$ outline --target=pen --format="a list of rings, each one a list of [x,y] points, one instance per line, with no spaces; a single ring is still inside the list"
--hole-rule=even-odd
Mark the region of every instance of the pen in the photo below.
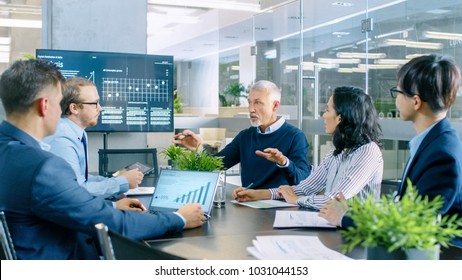
[[[251,183],[246,187],[245,188],[245,189],[249,189],[252,188],[252,187],[254,183],[253,182]],[[239,199],[239,195],[236,195],[236,200],[238,200]]]

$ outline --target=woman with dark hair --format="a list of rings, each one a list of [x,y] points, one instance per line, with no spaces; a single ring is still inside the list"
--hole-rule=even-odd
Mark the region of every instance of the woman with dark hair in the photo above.
[[[265,190],[253,190],[242,188],[234,189],[233,196],[239,201],[244,201],[266,199],[285,199],[287,202],[297,204],[303,207],[321,209],[324,204],[333,197],[341,192],[347,199],[357,195],[362,198],[372,195],[379,199],[383,170],[383,161],[380,146],[381,127],[378,122],[378,116],[370,97],[361,88],[344,86],[336,88],[333,95],[329,99],[326,110],[323,115],[326,134],[332,134],[334,148],[328,152],[320,164],[309,177],[296,186],[282,186],[278,188]]]

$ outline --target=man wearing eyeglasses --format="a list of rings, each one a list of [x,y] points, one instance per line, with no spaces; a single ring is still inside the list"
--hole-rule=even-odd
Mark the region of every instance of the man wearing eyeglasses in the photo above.
[[[88,174],[88,162],[87,135],[84,129],[96,125],[101,111],[98,92],[96,86],[89,80],[78,77],[67,79],[64,85],[63,98],[61,102],[62,116],[56,130],[54,135],[47,137],[43,140],[51,146],[51,152],[65,159],[72,167],[76,175],[79,185],[85,188],[94,195],[107,197],[116,196],[136,187],[140,184],[143,178],[143,173],[136,169],[129,170],[119,174],[119,176],[110,178],[99,176],[95,176]]]

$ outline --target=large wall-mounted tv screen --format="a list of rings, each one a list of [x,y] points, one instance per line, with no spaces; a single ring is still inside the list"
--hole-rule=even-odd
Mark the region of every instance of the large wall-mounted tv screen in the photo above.
[[[96,126],[87,128],[87,131],[102,132],[172,132],[174,127],[173,120],[173,56],[118,53],[101,52],[40,49],[36,51],[36,58],[51,61],[60,67],[61,71],[66,78],[77,76],[92,80],[98,89],[102,111]]]

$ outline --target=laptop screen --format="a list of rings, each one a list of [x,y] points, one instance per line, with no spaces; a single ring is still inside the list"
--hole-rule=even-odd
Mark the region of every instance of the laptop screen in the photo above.
[[[149,210],[154,211],[175,211],[187,203],[200,203],[204,212],[210,216],[213,206],[213,201],[218,184],[219,172],[192,171],[167,169],[161,169],[159,177],[157,181],[150,205]]]

